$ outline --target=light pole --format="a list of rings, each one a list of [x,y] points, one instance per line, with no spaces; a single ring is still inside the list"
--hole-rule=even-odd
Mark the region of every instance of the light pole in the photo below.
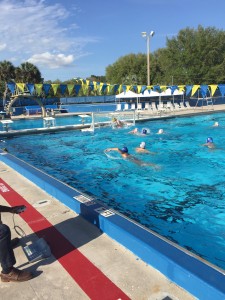
[[[148,35],[147,32],[143,32],[141,33],[143,38],[146,38],[147,44],[147,84],[149,87],[150,83],[150,38],[154,36],[155,32],[153,31],[151,31]]]

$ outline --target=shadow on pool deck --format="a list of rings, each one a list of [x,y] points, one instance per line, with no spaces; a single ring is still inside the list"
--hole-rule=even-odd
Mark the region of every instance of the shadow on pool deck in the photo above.
[[[191,300],[195,298],[172,282],[159,272],[139,259],[128,250],[110,238],[70,209],[4,164],[0,161],[0,176],[8,185],[34,207],[35,211],[31,215],[36,211],[43,217],[32,222],[32,217],[28,224],[22,216],[15,216],[15,222],[27,235],[20,240],[22,245],[43,236],[51,244],[52,257],[29,264],[21,246],[17,247],[15,251],[18,266],[29,269],[34,272],[35,277],[31,281],[20,283],[0,283],[2,299],[57,299],[107,299],[152,299],[156,300],[169,299]],[[16,236],[13,226],[12,214],[4,213],[2,218],[4,223],[8,224],[12,231],[13,237]],[[35,226],[40,227],[43,219],[48,221],[52,226],[34,232],[31,228]],[[47,200],[47,205],[37,207],[36,203]],[[7,201],[0,195],[1,205],[8,205]]]

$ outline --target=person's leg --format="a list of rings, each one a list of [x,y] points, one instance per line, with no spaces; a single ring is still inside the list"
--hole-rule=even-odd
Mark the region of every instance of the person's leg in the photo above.
[[[5,274],[9,273],[12,270],[13,266],[16,262],[13,250],[11,244],[11,232],[8,226],[4,224],[0,224],[0,262],[2,269],[2,273]]]
[[[11,232],[8,226],[4,224],[0,224],[0,263],[2,267],[1,277],[1,281],[6,282],[15,281],[19,282],[26,281],[32,278],[32,274],[31,273],[26,271],[22,271],[13,267],[13,266],[16,262],[11,242]]]

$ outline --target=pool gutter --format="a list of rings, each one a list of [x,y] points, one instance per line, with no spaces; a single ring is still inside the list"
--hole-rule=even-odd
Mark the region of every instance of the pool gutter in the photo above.
[[[93,199],[73,188],[39,170],[10,154],[0,150],[0,160],[18,172],[23,176],[32,182],[93,224],[110,237],[124,246],[148,264],[152,266],[163,274],[172,281],[199,299],[210,300],[212,299],[217,300],[225,299],[225,271],[211,264],[192,253],[180,247],[152,231],[147,229],[104,205],[102,205],[98,199]]]

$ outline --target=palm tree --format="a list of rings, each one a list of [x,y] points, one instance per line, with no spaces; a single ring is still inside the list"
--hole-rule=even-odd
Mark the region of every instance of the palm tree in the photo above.
[[[5,60],[1,62],[0,63],[0,81],[3,82],[5,87],[3,95],[3,107],[4,107],[6,103],[7,95],[8,90],[7,83],[11,81],[15,78],[15,68],[11,62]]]
[[[16,82],[27,83],[42,83],[43,79],[41,76],[41,73],[38,68],[34,65],[28,62],[24,62],[26,63],[22,63],[19,67],[15,68]]]

